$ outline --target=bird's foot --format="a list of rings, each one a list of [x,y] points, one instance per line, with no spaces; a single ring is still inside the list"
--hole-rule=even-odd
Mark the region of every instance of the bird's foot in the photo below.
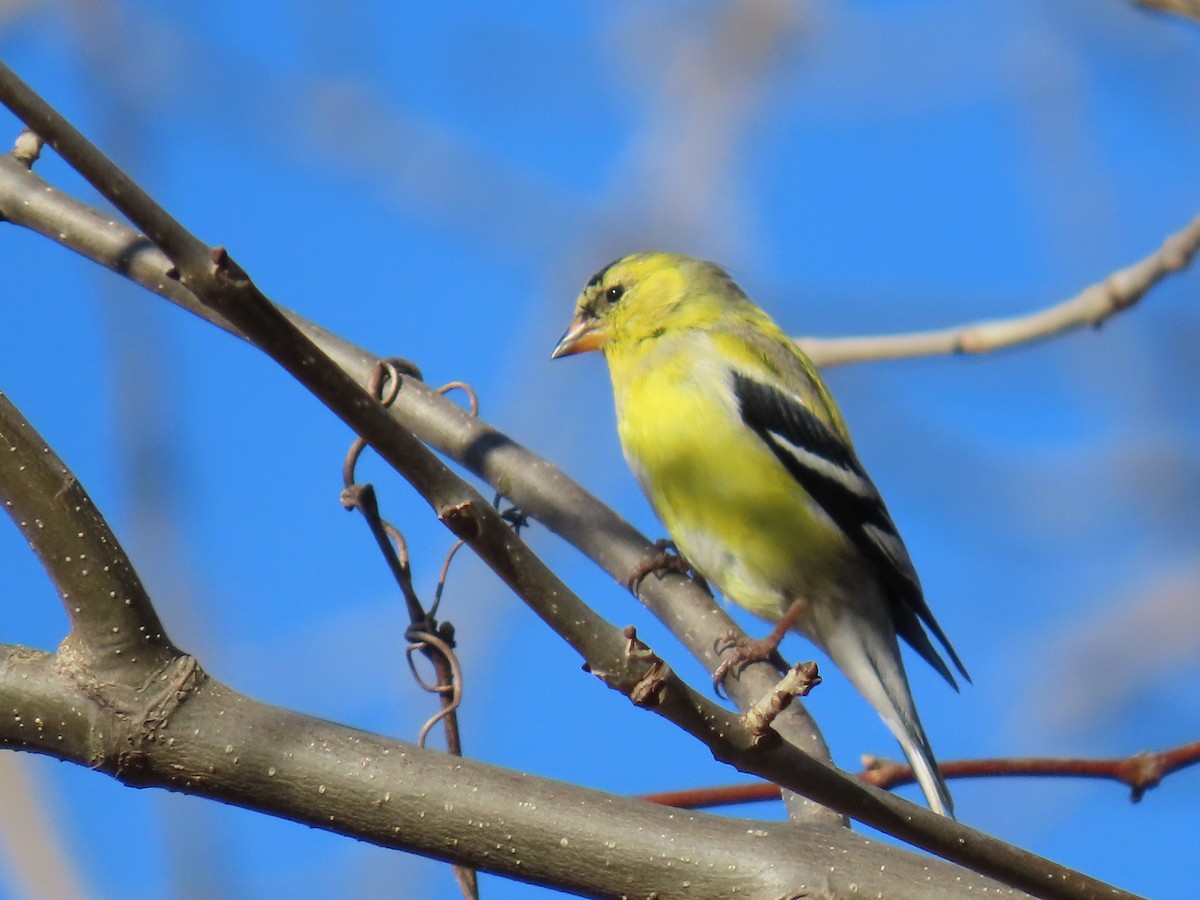
[[[748,665],[756,662],[769,661],[782,671],[788,668],[777,649],[783,635],[776,636],[774,631],[764,638],[756,639],[731,631],[726,634],[716,648],[722,655],[722,660],[713,674],[713,685],[717,695],[722,695],[724,682],[731,675],[735,675]]]
[[[768,635],[759,639],[752,639],[735,632],[727,633],[714,649],[724,657],[713,674],[714,689],[720,696],[725,680],[731,675],[735,675],[748,664],[768,660],[782,672],[789,668],[778,652],[778,647],[805,607],[804,600],[796,600]]]
[[[626,582],[630,591],[636,595],[641,582],[649,575],[674,572],[691,578],[711,596],[711,590],[707,583],[679,552],[672,541],[664,538],[654,542],[655,555],[637,566]]]

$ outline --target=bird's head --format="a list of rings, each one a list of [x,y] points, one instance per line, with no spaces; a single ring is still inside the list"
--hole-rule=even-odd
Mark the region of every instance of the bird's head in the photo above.
[[[601,269],[588,281],[576,301],[574,318],[552,353],[554,358],[605,348],[627,347],[664,334],[711,327],[744,306],[754,309],[725,271],[715,264],[679,254],[652,252],[626,256]]]

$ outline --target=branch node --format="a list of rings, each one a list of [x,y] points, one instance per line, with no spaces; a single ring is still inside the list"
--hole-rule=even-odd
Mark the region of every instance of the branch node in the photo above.
[[[32,169],[32,165],[39,157],[44,143],[43,139],[27,127],[21,131],[16,140],[11,154],[15,160],[22,164],[27,169]]]
[[[471,501],[464,501],[441,507],[438,512],[438,519],[449,527],[456,536],[469,542],[479,537],[482,533],[481,525],[475,512],[474,505]]]
[[[111,735],[112,757],[115,777],[127,784],[137,784],[148,755],[147,746],[157,740],[159,732],[168,728],[172,716],[209,678],[195,658],[189,655],[181,655],[153,674],[142,687],[128,692],[126,702],[117,701],[117,710],[126,714],[117,717],[127,723],[127,730]],[[106,702],[120,696],[111,685],[106,685],[107,693],[96,698]]]
[[[247,284],[251,281],[248,275],[232,258],[223,246],[212,247],[209,256],[213,264],[212,275],[219,280],[239,284]]]
[[[639,667],[646,667],[644,672],[629,692],[630,699],[637,706],[644,708],[652,708],[659,705],[667,688],[671,671],[669,666],[647,645],[638,638],[635,627],[629,624],[621,632],[628,642],[625,649],[626,660]]]
[[[798,697],[806,696],[821,680],[816,662],[798,663],[790,669],[768,695],[751,705],[743,715],[742,720],[748,731],[757,737],[761,737],[768,732],[773,721],[782,712]]]
[[[1148,790],[1154,788],[1160,783],[1164,773],[1162,755],[1143,751],[1124,761],[1120,767],[1120,776],[1131,788],[1131,802],[1139,802]]]
[[[969,327],[962,331],[953,348],[953,353],[975,355],[988,350],[987,341],[977,328]]]
[[[377,511],[377,504],[375,500],[373,485],[369,483],[353,483],[343,489],[340,495],[340,503],[348,512],[363,507],[373,511]]]
[[[863,768],[859,775],[860,780],[886,790],[903,783],[908,780],[916,779],[910,767],[873,754],[863,754],[860,758],[860,763]],[[945,770],[943,766],[943,775]]]

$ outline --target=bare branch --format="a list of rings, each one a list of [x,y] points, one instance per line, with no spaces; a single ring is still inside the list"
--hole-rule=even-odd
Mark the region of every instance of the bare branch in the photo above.
[[[0,644],[0,686],[7,714],[0,719],[0,741],[90,766],[135,787],[160,786],[278,816],[380,845],[473,865],[512,878],[594,896],[693,896],[700,879],[709,895],[795,896],[813,886],[829,897],[884,896],[906,900],[962,896],[964,891],[1013,896],[1000,885],[937,860],[917,857],[838,828],[756,822],[672,810],[493,767],[268,706],[203,676],[182,687],[183,699],[151,727],[145,717],[181,688],[174,682],[118,702],[86,692],[51,655]],[[201,676],[193,661],[183,656],[179,670]]]
[[[79,482],[6,395],[0,393],[0,492],[4,508],[28,541],[54,583],[72,627],[63,649],[80,655],[88,664],[94,677],[136,687],[177,655],[128,557]]]
[[[1200,0],[1132,0],[1136,5],[1159,12],[1172,13],[1193,19],[1200,22]]]
[[[939,765],[947,778],[986,777],[1079,777],[1112,780],[1125,784],[1131,789],[1131,799],[1136,802],[1169,775],[1200,762],[1200,740],[1167,750],[1155,752],[1145,751],[1127,757],[1103,759],[1063,758],[1017,758],[950,761]],[[913,773],[908,765],[868,756],[863,759],[865,770],[859,777],[884,789],[913,782]]]
[[[1131,800],[1136,802],[1169,775],[1200,762],[1200,740],[1166,750],[1156,752],[1144,751],[1127,757],[1104,759],[1067,758],[1013,758],[939,761],[939,768],[946,778],[1025,777],[1080,777],[1118,781],[1131,787]],[[640,796],[645,801],[686,809],[707,808],[776,799],[780,796],[778,787],[763,781],[737,785],[687,789]],[[905,764],[867,755],[863,757],[864,771],[859,774],[860,778],[883,789],[889,789],[916,782],[911,767]]]
[[[395,420],[425,442],[471,470],[551,530],[574,545],[623,585],[643,561],[657,553],[653,545],[628,523],[548,461],[536,455],[416,379],[403,378],[403,388],[387,411]],[[208,308],[169,274],[173,264],[143,235],[60,192],[8,156],[0,155],[0,214],[11,223],[25,227],[75,251],[236,336],[246,339],[235,326]],[[711,672],[721,663],[715,648],[726,635],[739,629],[726,612],[688,578],[649,578],[640,584],[637,596]],[[283,314],[364,387],[380,358],[286,309]],[[818,728],[801,704],[795,704],[775,722],[775,728],[796,746],[827,762],[831,757]],[[749,666],[724,686],[744,709],[774,687],[777,676],[770,664],[761,663]],[[813,803],[813,814],[823,815]]]
[[[457,711],[461,703],[463,687],[462,671],[454,651],[454,629],[450,622],[439,624],[435,617],[445,573],[455,553],[464,543],[457,540],[446,557],[434,602],[427,612],[415,591],[405,540],[399,530],[382,519],[373,485],[357,483],[354,475],[357,461],[366,445],[362,437],[356,437],[343,464],[343,503],[348,509],[355,508],[362,514],[405,599],[410,621],[405,636],[408,641],[406,656],[415,681],[425,690],[438,695],[441,709],[419,730],[418,745],[424,747],[428,734],[437,723],[442,722],[448,753],[462,756],[461,737]],[[401,370],[420,378],[420,371],[413,365],[397,359],[377,364],[371,374],[367,389],[384,407],[392,405],[401,385]],[[477,873],[470,867],[454,865],[454,875],[463,895],[469,899],[478,897]],[[419,676],[413,652],[421,652],[434,668],[437,683],[429,685]],[[473,388],[459,383],[472,399],[472,411],[478,411]]]
[[[979,354],[1045,339],[1086,326],[1098,327],[1111,317],[1139,302],[1151,288],[1164,278],[1185,269],[1200,248],[1200,216],[1168,238],[1157,250],[1137,263],[1113,273],[1104,280],[1090,286],[1072,298],[1031,314],[1012,318],[979,322],[947,329],[906,334],[825,339],[815,338],[796,338],[797,342],[820,368],[856,362],[952,354]]]

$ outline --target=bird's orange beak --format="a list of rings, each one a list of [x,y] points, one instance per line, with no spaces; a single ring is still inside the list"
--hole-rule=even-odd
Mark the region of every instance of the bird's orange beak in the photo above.
[[[599,329],[599,323],[595,318],[581,314],[574,318],[551,354],[551,360],[566,356],[591,351],[603,347],[608,338]]]

